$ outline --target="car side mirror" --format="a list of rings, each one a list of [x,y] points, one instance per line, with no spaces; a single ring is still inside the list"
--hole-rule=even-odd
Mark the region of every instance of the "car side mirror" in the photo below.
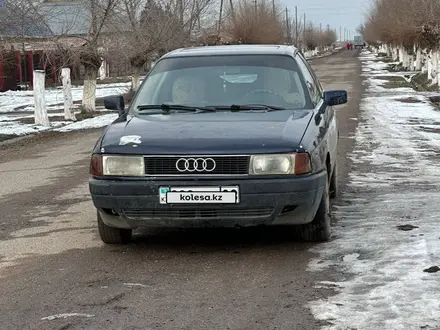
[[[118,111],[119,116],[122,116],[125,112],[125,103],[123,95],[111,95],[113,96],[108,96],[104,97],[104,107],[109,110],[114,110]]]
[[[328,91],[324,91],[324,102],[329,106],[335,106],[347,103],[348,101],[347,91],[345,90],[332,90]]]

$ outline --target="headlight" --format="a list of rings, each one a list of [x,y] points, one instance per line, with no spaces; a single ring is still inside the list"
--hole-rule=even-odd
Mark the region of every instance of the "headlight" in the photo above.
[[[267,175],[290,174],[294,175],[305,174],[311,172],[311,166],[310,155],[307,153],[295,153],[293,154],[278,154],[256,155],[252,155],[250,161],[249,174],[254,175]]]
[[[102,156],[103,168],[103,176],[145,176],[145,171],[144,160],[143,156],[125,156],[107,155]]]

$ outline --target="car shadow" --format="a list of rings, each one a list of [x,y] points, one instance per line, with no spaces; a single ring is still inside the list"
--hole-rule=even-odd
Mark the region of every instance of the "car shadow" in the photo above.
[[[265,227],[242,228],[238,229],[220,228],[188,229],[141,229],[134,232],[133,239],[133,243],[127,246],[137,247],[143,249],[178,250],[183,251],[187,250],[202,251],[229,250],[234,249],[253,248],[263,246],[278,246],[283,245],[295,247],[297,249],[307,249],[314,243],[309,243],[302,241],[299,228],[293,227]]]

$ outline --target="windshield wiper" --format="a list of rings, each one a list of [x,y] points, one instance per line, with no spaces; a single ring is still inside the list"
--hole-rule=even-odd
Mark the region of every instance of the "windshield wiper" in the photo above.
[[[230,106],[211,106],[214,108],[218,110],[229,110],[233,112],[238,111],[260,110],[274,111],[277,110],[285,110],[285,108],[277,106],[266,105],[262,104],[247,104],[241,105],[237,104],[233,104]]]
[[[139,113],[149,110],[162,110],[162,112],[167,113],[168,113],[172,110],[182,111],[197,112],[214,112],[217,110],[213,107],[200,107],[190,106],[175,104],[158,104],[156,105],[141,105],[137,106],[137,109]]]

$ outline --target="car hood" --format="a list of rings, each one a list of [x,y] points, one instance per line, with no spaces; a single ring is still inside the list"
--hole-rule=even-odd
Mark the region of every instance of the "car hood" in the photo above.
[[[126,121],[116,122],[108,127],[102,139],[100,147],[102,152],[107,153],[156,154],[235,154],[289,152],[293,151],[299,147],[303,134],[309,123],[313,114],[312,110],[282,110],[284,111],[260,112],[243,112],[187,113],[129,116]]]

